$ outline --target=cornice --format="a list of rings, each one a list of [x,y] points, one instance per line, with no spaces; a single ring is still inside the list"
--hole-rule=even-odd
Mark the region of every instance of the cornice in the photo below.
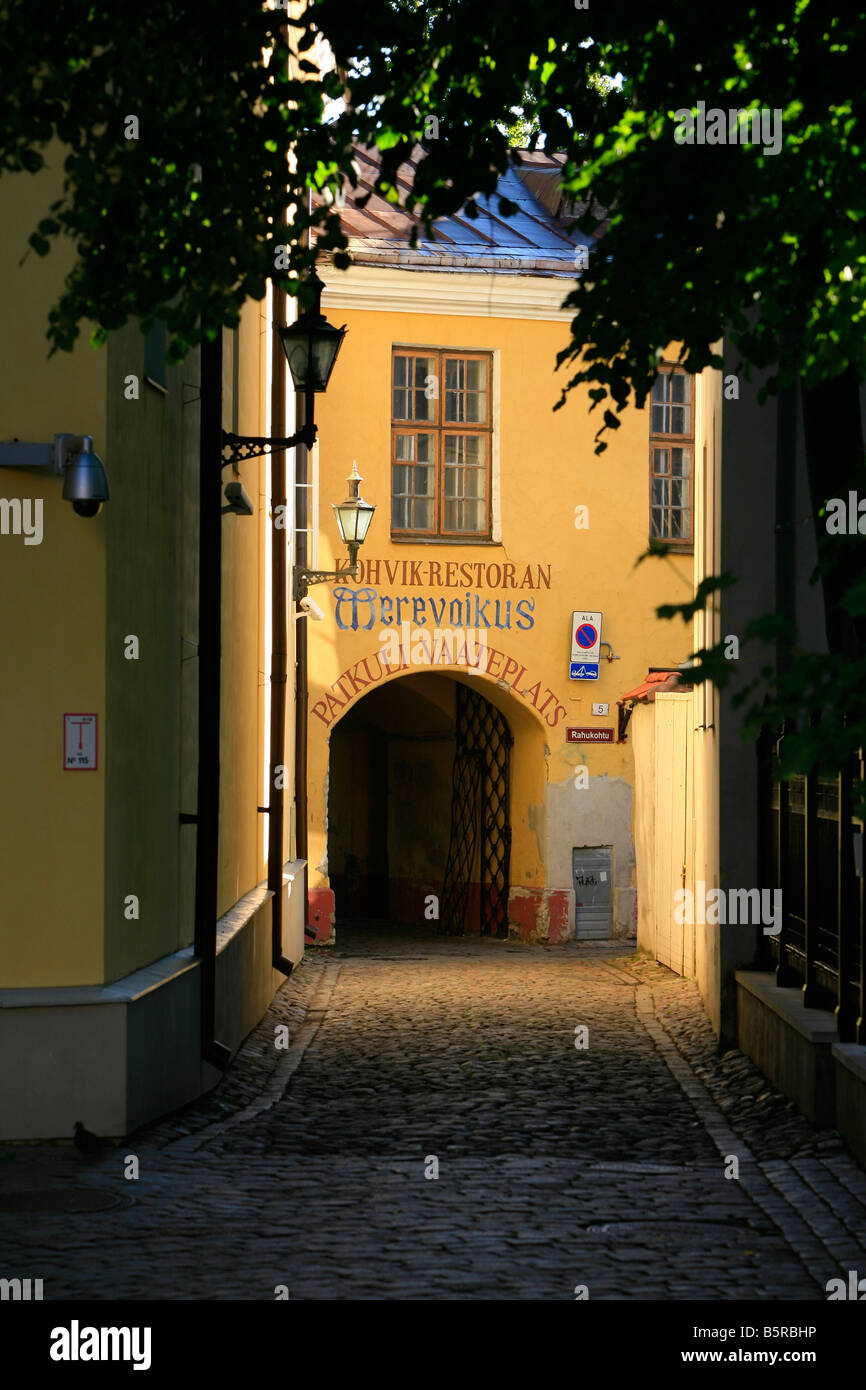
[[[575,316],[574,309],[564,310],[560,306],[574,284],[570,276],[527,275],[511,272],[440,270],[419,270],[389,266],[365,266],[355,264],[346,271],[325,269],[328,281],[321,301],[325,312],[356,309],[374,312],[406,312],[425,314],[567,322]]]

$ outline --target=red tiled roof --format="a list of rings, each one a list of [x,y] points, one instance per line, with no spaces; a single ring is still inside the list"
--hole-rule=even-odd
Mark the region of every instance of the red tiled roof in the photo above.
[[[687,692],[692,689],[690,685],[683,683],[681,671],[673,670],[671,671],[652,671],[647,674],[643,683],[620,697],[621,703],[627,700],[652,702],[657,692],[666,692],[675,690],[681,693]]]

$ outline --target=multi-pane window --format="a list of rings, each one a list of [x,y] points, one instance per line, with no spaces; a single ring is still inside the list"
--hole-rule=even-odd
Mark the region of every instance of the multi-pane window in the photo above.
[[[392,533],[438,537],[488,537],[490,528],[491,410],[492,363],[490,354],[401,348],[394,349],[392,375]]]
[[[694,430],[694,379],[685,371],[664,365],[654,384],[651,401],[650,444],[650,495],[651,537],[685,545],[692,545],[692,505],[691,490],[693,474]]]
[[[166,352],[167,334],[165,321],[157,319],[145,337],[145,355],[144,376],[149,383],[165,393],[167,384],[166,369]]]

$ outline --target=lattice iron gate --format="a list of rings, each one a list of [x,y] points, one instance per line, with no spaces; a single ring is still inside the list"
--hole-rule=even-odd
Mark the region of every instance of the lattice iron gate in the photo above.
[[[510,751],[514,741],[504,715],[475,690],[458,682],[457,687],[456,749],[453,769],[450,841],[444,879],[439,932],[450,934],[464,934],[472,913],[471,888],[473,869],[479,861],[481,934],[502,937],[507,935],[511,837],[510,816]]]

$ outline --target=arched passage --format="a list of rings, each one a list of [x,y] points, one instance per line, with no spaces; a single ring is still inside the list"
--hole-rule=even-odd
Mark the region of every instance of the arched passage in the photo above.
[[[485,678],[434,673],[414,673],[396,677],[361,697],[330,730],[327,790],[327,867],[336,920],[365,919],[406,925],[437,924],[440,907],[447,908],[446,929],[504,934],[509,924],[509,898],[544,890],[543,807],[547,753],[542,726],[515,697]],[[487,701],[492,707],[487,723],[506,738],[508,797],[497,799],[494,778],[502,771],[503,757],[480,759],[476,807],[463,806],[459,773],[461,747],[471,760],[480,750],[476,719],[475,737],[465,738],[466,709],[481,710]],[[454,856],[473,814],[477,817],[476,834],[467,856]],[[443,885],[461,887],[466,891],[443,895]],[[473,690],[484,699],[466,698]],[[455,756],[458,776],[455,795]]]

